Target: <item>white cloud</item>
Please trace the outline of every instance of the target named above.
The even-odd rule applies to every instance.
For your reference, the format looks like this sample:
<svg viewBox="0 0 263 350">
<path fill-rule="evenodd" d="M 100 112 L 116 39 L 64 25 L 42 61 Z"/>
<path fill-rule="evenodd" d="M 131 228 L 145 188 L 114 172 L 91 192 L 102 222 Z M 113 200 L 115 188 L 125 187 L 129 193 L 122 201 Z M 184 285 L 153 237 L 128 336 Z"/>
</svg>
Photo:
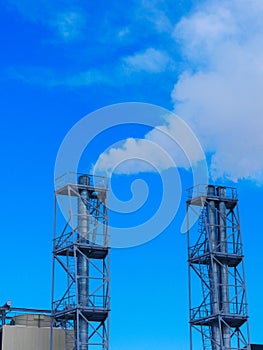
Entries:
<svg viewBox="0 0 263 350">
<path fill-rule="evenodd" d="M 97 173 L 105 173 L 109 176 L 113 171 L 117 174 L 134 174 L 142 172 L 161 172 L 170 168 L 177 167 L 188 169 L 198 163 L 198 161 L 204 160 L 204 154 L 197 140 L 192 132 L 186 124 L 179 118 L 172 114 L 163 118 L 163 124 L 153 129 L 145 135 L 143 139 L 138 139 L 130 138 L 117 147 L 113 146 L 101 155 L 93 169 Z"/>
<path fill-rule="evenodd" d="M 212 2 L 208 7 L 204 7 L 203 10 L 196 11 L 191 17 L 184 17 L 176 26 L 173 34 L 176 40 L 182 43 L 186 54 L 194 59 L 201 54 L 205 49 L 205 53 L 215 48 L 217 44 L 234 36 L 237 32 L 237 27 L 233 15 L 229 9 L 221 5 L 216 6 Z"/>
<path fill-rule="evenodd" d="M 230 1 L 209 1 L 190 16 L 181 20 L 174 32 L 176 39 L 181 42 L 183 51 L 193 69 L 183 73 L 176 84 L 172 93 L 176 113 L 185 119 L 193 127 L 206 151 L 212 153 L 211 176 L 215 179 L 226 177 L 234 181 L 244 178 L 251 178 L 263 182 L 263 164 L 262 160 L 263 148 L 263 100 L 262 96 L 263 86 L 263 5 L 262 1 L 250 0 L 245 2 L 237 0 Z"/>
<path fill-rule="evenodd" d="M 113 171 L 117 174 L 131 174 L 145 172 L 161 171 L 169 168 L 173 166 L 172 160 L 155 144 L 146 139 L 138 139 L 128 138 L 120 147 L 116 148 L 112 147 L 109 151 L 101 155 L 96 166 L 96 171 L 103 172 L 109 174 Z"/>
<path fill-rule="evenodd" d="M 172 64 L 172 61 L 167 53 L 163 51 L 152 48 L 149 48 L 142 52 L 138 52 L 130 56 L 123 57 L 124 67 L 125 69 L 131 71 L 143 72 L 156 73 L 164 72 L 168 67 L 168 66 Z"/>
</svg>

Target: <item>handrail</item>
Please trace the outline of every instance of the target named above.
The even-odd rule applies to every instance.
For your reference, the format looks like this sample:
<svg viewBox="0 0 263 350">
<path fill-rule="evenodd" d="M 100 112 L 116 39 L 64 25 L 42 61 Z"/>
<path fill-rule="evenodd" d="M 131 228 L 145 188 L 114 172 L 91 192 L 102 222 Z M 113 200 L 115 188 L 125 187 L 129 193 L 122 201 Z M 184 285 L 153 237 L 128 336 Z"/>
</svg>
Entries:
<svg viewBox="0 0 263 350">
<path fill-rule="evenodd" d="M 218 308 L 218 303 L 206 303 L 208 304 L 203 304 L 190 310 L 191 316 L 191 320 L 196 320 L 208 317 L 211 317 L 218 314 L 217 312 L 213 312 L 213 311 L 217 305 Z M 220 315 L 221 314 L 227 314 L 243 316 L 247 316 L 247 303 L 235 302 L 223 302 L 224 306 L 227 306 L 228 312 L 225 312 L 223 309 L 219 310 Z"/>
<path fill-rule="evenodd" d="M 229 199 L 236 200 L 238 199 L 237 190 L 236 188 L 227 186 L 217 186 L 205 184 L 199 184 L 188 189 L 187 191 L 188 195 L 188 199 L 193 199 L 193 198 L 202 196 L 212 198 L 212 197 L 216 198 Z"/>
</svg>

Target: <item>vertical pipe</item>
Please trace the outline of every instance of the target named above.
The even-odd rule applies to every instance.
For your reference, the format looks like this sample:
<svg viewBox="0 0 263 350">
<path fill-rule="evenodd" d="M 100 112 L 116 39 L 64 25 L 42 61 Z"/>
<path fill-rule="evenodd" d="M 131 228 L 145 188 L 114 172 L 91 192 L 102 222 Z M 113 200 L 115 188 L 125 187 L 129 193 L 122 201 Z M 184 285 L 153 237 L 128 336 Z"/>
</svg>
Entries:
<svg viewBox="0 0 263 350">
<path fill-rule="evenodd" d="M 192 317 L 191 316 L 192 304 L 191 299 L 192 301 L 191 293 L 192 295 L 191 286 L 191 276 L 190 257 L 190 238 L 189 219 L 189 206 L 187 203 L 186 210 L 187 229 L 187 237 L 188 255 L 188 294 L 189 312 L 189 319 L 191 320 Z M 190 335 L 189 333 L 190 339 L 190 350 L 193 350 L 193 346 L 192 331 L 192 325 L 190 322 L 190 329 L 189 327 Z"/>
<path fill-rule="evenodd" d="M 228 251 L 227 241 L 226 222 L 226 205 L 223 199 L 225 198 L 226 194 L 226 189 L 223 187 L 219 187 L 217 188 L 219 199 L 219 212 L 218 216 L 219 226 L 219 240 L 220 252 L 226 254 Z M 229 304 L 229 297 L 228 274 L 228 265 L 226 264 L 221 265 L 223 266 L 219 266 L 220 279 L 221 283 L 220 288 L 220 295 L 222 311 L 224 314 L 228 314 L 230 305 Z M 230 329 L 224 324 L 222 324 L 222 336 L 224 345 L 227 350 L 231 348 L 230 333 Z"/>
<path fill-rule="evenodd" d="M 211 310 L 213 315 L 219 315 L 219 304 L 218 293 L 219 289 L 218 280 L 218 265 L 213 258 L 213 256 L 217 249 L 217 241 L 216 218 L 216 210 L 215 201 L 210 199 L 209 198 L 210 197 L 215 195 L 215 187 L 211 185 L 208 188 L 207 197 L 208 195 L 208 205 L 207 208 L 208 212 L 209 228 L 208 233 L 209 231 L 209 244 L 211 252 L 211 263 L 209 272 L 211 295 Z M 215 320 L 211 327 L 213 337 L 214 341 L 212 344 L 212 350 L 220 350 L 220 331 L 218 323 L 216 319 Z"/>
<path fill-rule="evenodd" d="M 79 243 L 88 243 L 89 237 L 89 218 L 88 214 L 87 205 L 89 198 L 88 188 L 89 182 L 89 177 L 86 175 L 81 175 L 78 179 L 78 184 L 84 187 L 79 187 L 78 210 L 78 239 Z M 82 254 L 78 251 L 77 264 L 78 286 L 78 303 L 83 307 L 88 306 L 88 299 L 89 295 L 88 286 L 88 280 L 89 268 L 87 258 Z M 80 315 L 79 322 L 79 333 L 80 345 L 79 350 L 88 350 L 88 326 L 86 320 Z"/>
<path fill-rule="evenodd" d="M 54 252 L 53 254 L 52 263 L 52 285 L 51 298 L 52 302 L 51 307 L 50 329 L 50 350 L 54 349 L 53 348 L 53 335 L 54 315 L 54 310 L 55 288 L 55 263 Z M 54 214 L 53 212 L 54 217 L 53 236 L 53 253 L 54 251 L 55 252 L 56 239 L 57 233 L 56 235 L 57 225 L 57 200 L 56 193 L 54 193 Z"/>
<path fill-rule="evenodd" d="M 108 210 L 107 193 L 105 189 L 105 193 L 103 195 L 103 214 L 102 226 L 103 244 L 105 247 L 109 247 L 110 245 L 110 239 L 108 233 Z"/>
<path fill-rule="evenodd" d="M 243 292 L 244 298 L 242 303 L 242 307 L 240 304 L 241 310 L 238 311 L 240 313 L 248 317 L 248 308 L 247 293 L 245 283 L 243 286 Z M 242 237 L 240 231 L 240 224 L 239 226 L 238 233 L 240 244 L 240 250 L 239 254 L 240 254 L 243 256 L 243 247 Z M 247 342 L 247 344 L 251 344 L 250 343 L 250 331 L 249 322 L 246 322 Z M 244 264 L 244 256 L 243 258 L 242 256 L 242 269 L 243 281 L 246 281 L 246 276 Z M 238 223 L 240 223 L 239 210 L 237 206 L 236 212 Z M 248 345 L 248 350 L 251 350 L 250 345 Z M 237 279 L 235 279 L 235 286 L 237 283 Z M 243 312 L 241 311 L 243 309 L 244 310 Z M 234 224 L 233 221 L 232 224 Z"/>
<path fill-rule="evenodd" d="M 6 311 L 4 310 L 3 309 L 1 317 L 2 319 L 2 326 L 4 326 L 6 322 Z"/>
</svg>

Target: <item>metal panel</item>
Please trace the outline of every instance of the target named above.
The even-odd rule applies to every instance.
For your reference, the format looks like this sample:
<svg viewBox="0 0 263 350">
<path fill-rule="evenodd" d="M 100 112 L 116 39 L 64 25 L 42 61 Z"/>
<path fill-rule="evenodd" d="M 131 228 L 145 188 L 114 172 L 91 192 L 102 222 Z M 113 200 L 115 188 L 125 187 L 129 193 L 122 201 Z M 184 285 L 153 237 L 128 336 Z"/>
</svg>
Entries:
<svg viewBox="0 0 263 350">
<path fill-rule="evenodd" d="M 16 326 L 4 325 L 2 329 L 2 350 L 13 350 L 17 349 L 22 350 L 49 350 L 50 346 L 50 329 L 47 327 L 40 327 L 42 328 L 34 327 Z M 65 332 L 61 329 L 53 329 L 53 350 L 64 350 L 65 338 Z"/>
<path fill-rule="evenodd" d="M 49 327 L 50 325 L 50 316 L 41 314 L 20 314 L 22 315 L 17 315 L 12 318 L 12 325 L 22 326 L 41 327 Z"/>
</svg>

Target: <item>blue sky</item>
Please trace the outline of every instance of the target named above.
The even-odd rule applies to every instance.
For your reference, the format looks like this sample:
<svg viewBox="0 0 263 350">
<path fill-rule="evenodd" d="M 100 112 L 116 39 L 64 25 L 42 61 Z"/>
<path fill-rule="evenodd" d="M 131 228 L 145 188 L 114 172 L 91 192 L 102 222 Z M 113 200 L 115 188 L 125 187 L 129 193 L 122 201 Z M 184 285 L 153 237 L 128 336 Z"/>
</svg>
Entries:
<svg viewBox="0 0 263 350">
<path fill-rule="evenodd" d="M 1 66 L 0 103 L 1 123 L 0 134 L 1 170 L 2 277 L 1 300 L 12 299 L 14 306 L 50 308 L 51 260 L 53 216 L 53 178 L 56 156 L 61 143 L 67 133 L 82 117 L 99 108 L 116 103 L 132 101 L 150 103 L 175 111 L 194 130 L 207 156 L 211 181 L 235 185 L 239 190 L 241 222 L 245 247 L 247 284 L 249 304 L 251 338 L 254 343 L 263 343 L 261 325 L 262 303 L 262 252 L 261 205 L 263 177 L 263 116 L 263 27 L 262 23 L 263 7 L 261 0 L 161 1 L 136 0 L 131 2 L 117 1 L 89 3 L 85 1 L 53 1 L 1 0 Z M 182 164 L 179 172 L 183 187 L 182 204 L 176 217 L 160 236 L 144 245 L 135 248 L 113 249 L 111 262 L 112 286 L 111 349 L 139 350 L 152 349 L 188 349 L 188 327 L 186 237 L 179 232 L 184 215 L 185 188 L 192 183 L 189 173 Z M 90 152 L 86 152 L 81 163 L 81 170 L 86 171 L 107 146 L 125 138 L 143 138 L 151 130 L 135 126 L 107 133 L 105 142 L 93 144 Z M 154 174 L 119 175 L 115 192 L 125 200 L 131 197 L 130 183 L 141 175 L 153 190 L 158 183 Z M 121 226 L 127 225 L 126 218 L 113 216 L 113 220 Z M 136 216 L 129 220 L 143 220 L 143 216 Z M 139 215 L 149 215 L 147 208 Z"/>
</svg>

